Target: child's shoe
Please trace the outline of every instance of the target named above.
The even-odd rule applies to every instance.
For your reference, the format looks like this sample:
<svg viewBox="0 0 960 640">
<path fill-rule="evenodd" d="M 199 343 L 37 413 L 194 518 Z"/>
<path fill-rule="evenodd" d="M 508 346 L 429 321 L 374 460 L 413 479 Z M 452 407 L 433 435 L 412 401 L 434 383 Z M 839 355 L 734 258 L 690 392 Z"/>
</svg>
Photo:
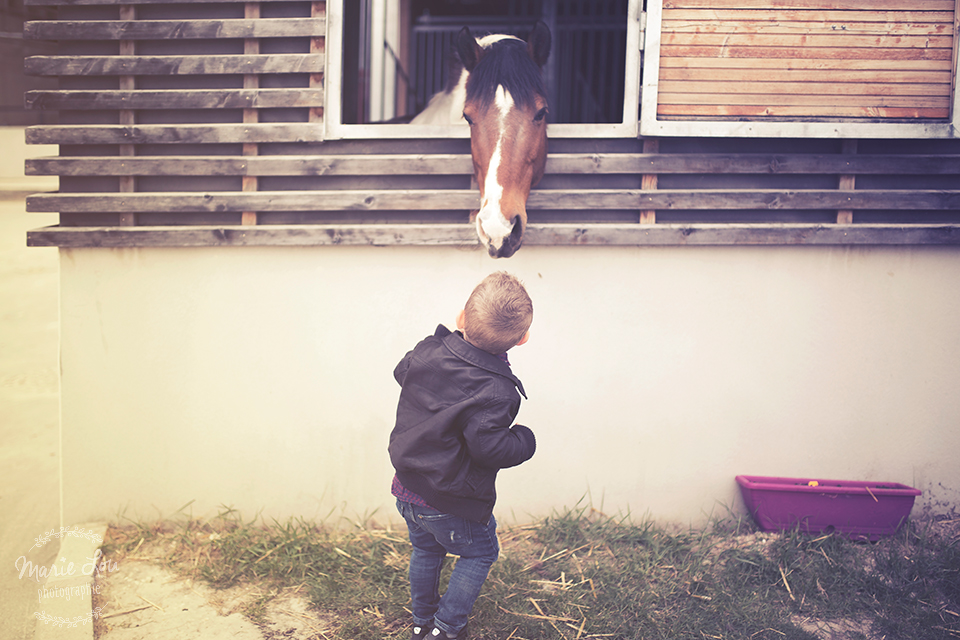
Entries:
<svg viewBox="0 0 960 640">
<path fill-rule="evenodd" d="M 450 636 L 438 628 L 434 628 L 426 637 L 430 640 L 457 640 L 458 636 Z"/>
<path fill-rule="evenodd" d="M 414 625 L 412 629 L 412 633 L 411 640 L 423 640 L 430 637 L 430 628 L 427 626 L 422 626 Z"/>
</svg>

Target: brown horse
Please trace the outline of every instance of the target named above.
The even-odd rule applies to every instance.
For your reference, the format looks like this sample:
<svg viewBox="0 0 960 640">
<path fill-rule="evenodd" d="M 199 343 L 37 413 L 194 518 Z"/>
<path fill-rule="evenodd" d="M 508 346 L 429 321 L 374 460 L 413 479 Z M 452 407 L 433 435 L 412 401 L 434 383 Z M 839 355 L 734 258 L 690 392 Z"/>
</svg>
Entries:
<svg viewBox="0 0 960 640">
<path fill-rule="evenodd" d="M 526 42 L 512 36 L 493 35 L 475 39 L 467 26 L 460 31 L 457 44 L 458 57 L 449 76 L 446 89 L 432 98 L 426 109 L 412 120 L 412 124 L 448 124 L 466 121 L 471 130 L 471 150 L 476 178 L 480 189 L 481 205 L 475 219 L 478 237 L 493 258 L 511 257 L 521 245 L 527 221 L 526 203 L 530 190 L 542 178 L 547 152 L 546 129 L 548 108 L 541 70 L 550 53 L 551 35 L 546 25 L 539 21 Z"/>
</svg>

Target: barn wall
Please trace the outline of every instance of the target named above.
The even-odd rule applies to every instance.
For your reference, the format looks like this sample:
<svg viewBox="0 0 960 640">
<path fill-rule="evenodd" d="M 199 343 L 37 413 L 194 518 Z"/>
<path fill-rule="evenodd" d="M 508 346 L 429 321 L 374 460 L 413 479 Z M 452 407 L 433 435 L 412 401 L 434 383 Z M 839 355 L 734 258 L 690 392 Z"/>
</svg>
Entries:
<svg viewBox="0 0 960 640">
<path fill-rule="evenodd" d="M 596 139 L 584 132 L 552 138 L 546 177 L 529 199 L 530 220 L 522 252 L 506 263 L 493 262 L 479 249 L 466 214 L 478 204 L 466 139 L 394 139 L 402 127 L 368 127 L 358 139 L 326 140 L 326 115 L 340 99 L 324 70 L 339 48 L 326 45 L 333 13 L 324 2 L 192 2 L 31 0 L 31 4 L 58 6 L 57 19 L 27 22 L 26 39 L 57 44 L 56 54 L 28 57 L 27 72 L 59 84 L 25 95 L 30 108 L 58 113 L 58 124 L 27 128 L 28 143 L 59 145 L 59 156 L 27 161 L 28 175 L 60 177 L 60 192 L 28 197 L 28 211 L 60 213 L 59 226 L 29 233 L 28 243 L 61 250 L 63 506 L 66 521 L 169 515 L 185 504 L 198 516 L 227 505 L 268 516 L 391 516 L 386 444 L 398 391 L 391 374 L 397 359 L 440 322 L 451 323 L 473 285 L 492 269 L 507 268 L 527 280 L 537 308 L 533 342 L 515 352 L 514 364 L 531 395 L 520 417 L 540 435 L 540 452 L 529 464 L 503 473 L 500 518 L 521 521 L 591 498 L 596 507 L 689 522 L 726 507 L 740 509 L 732 476 L 739 472 L 900 481 L 924 489 L 926 505 L 957 504 L 960 480 L 956 463 L 960 340 L 956 286 L 960 269 L 960 153 L 951 128 L 937 113 L 935 133 L 852 133 L 845 123 L 779 123 L 761 139 L 724 139 L 712 122 L 669 138 Z M 647 59 L 660 49 L 648 32 Z"/>
<path fill-rule="evenodd" d="M 521 523 L 588 498 L 597 508 L 676 522 L 703 522 L 711 513 L 742 512 L 734 481 L 735 473 L 896 481 L 924 490 L 919 505 L 945 509 L 960 499 L 960 430 L 960 296 L 960 248 L 952 247 L 527 247 L 508 262 L 493 262 L 480 250 L 445 247 L 273 247 L 61 249 L 62 410 L 65 520 L 70 521 L 168 515 L 193 500 L 187 511 L 200 517 L 231 505 L 247 515 L 392 518 L 386 445 L 399 392 L 391 371 L 403 354 L 439 323 L 451 325 L 473 285 L 492 270 L 507 269 L 524 279 L 536 306 L 532 340 L 510 356 L 530 395 L 519 415 L 538 435 L 538 453 L 529 463 L 501 473 L 498 518 Z"/>
</svg>

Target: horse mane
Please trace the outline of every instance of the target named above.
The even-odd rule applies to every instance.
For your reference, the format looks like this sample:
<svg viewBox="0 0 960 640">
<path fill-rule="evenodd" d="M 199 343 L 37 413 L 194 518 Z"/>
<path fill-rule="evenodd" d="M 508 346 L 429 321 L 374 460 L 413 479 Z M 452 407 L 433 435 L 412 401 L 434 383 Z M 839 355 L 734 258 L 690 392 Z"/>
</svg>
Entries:
<svg viewBox="0 0 960 640">
<path fill-rule="evenodd" d="M 518 106 L 523 107 L 533 103 L 537 96 L 546 97 L 545 86 L 541 71 L 529 55 L 526 42 L 512 38 L 505 38 L 494 43 L 488 47 L 471 73 L 467 83 L 467 100 L 478 100 L 484 110 L 492 104 L 498 86 L 503 85 Z"/>
</svg>

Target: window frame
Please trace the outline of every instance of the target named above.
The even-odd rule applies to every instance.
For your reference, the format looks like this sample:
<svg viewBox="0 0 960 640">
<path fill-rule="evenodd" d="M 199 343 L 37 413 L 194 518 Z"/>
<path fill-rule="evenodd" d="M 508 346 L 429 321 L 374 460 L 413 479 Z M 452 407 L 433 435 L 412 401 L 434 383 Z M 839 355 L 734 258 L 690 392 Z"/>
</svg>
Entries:
<svg viewBox="0 0 960 640">
<path fill-rule="evenodd" d="M 361 124 L 345 124 L 341 122 L 342 114 L 343 24 L 343 0 L 326 0 L 327 19 L 325 52 L 324 99 L 324 135 L 326 139 L 413 139 L 470 138 L 467 124 L 459 125 Z M 548 123 L 548 138 L 637 138 L 639 131 L 639 121 L 641 74 L 640 64 L 642 45 L 642 0 L 628 0 L 626 43 L 627 58 L 625 66 L 623 118 L 620 123 Z"/>
<path fill-rule="evenodd" d="M 902 138 L 947 139 L 960 137 L 960 93 L 957 86 L 960 58 L 958 54 L 960 34 L 954 28 L 953 90 L 950 121 L 929 121 L 912 123 L 898 122 L 867 122 L 838 119 L 812 118 L 797 120 L 781 119 L 777 121 L 685 119 L 658 120 L 657 113 L 663 0 L 647 0 L 647 9 L 639 133 L 641 136 L 662 137 L 736 137 L 791 138 Z"/>
</svg>

